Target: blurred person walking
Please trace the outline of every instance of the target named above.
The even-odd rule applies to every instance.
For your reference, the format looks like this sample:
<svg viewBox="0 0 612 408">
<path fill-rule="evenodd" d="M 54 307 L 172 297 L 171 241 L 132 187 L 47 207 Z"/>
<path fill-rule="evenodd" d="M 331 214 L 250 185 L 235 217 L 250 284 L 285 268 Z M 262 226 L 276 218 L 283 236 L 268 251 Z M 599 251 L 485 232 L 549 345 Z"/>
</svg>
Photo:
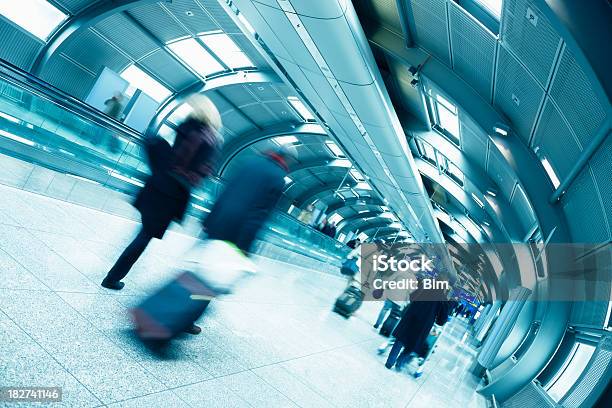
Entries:
<svg viewBox="0 0 612 408">
<path fill-rule="evenodd" d="M 389 369 L 395 365 L 400 370 L 413 352 L 419 352 L 423 346 L 434 324 L 444 325 L 448 318 L 447 296 L 445 290 L 435 289 L 423 289 L 422 282 L 419 280 L 419 288 L 410 294 L 410 303 L 405 309 L 399 322 L 393 331 L 395 341 L 384 366 Z"/>
<path fill-rule="evenodd" d="M 138 234 L 122 253 L 101 284 L 105 288 L 119 290 L 125 286 L 122 280 L 128 273 L 153 238 L 161 239 L 172 221 L 180 222 L 184 218 L 192 189 L 200 184 L 201 180 L 211 174 L 222 144 L 222 139 L 218 132 L 221 127 L 220 114 L 212 101 L 202 94 L 194 94 L 185 101 L 192 109 L 191 113 L 177 129 L 175 142 L 172 147 L 164 139 L 157 137 L 149 138 L 146 143 L 147 154 L 152 173 L 139 193 L 133 205 L 141 214 L 142 226 Z"/>
<path fill-rule="evenodd" d="M 257 234 L 264 225 L 280 198 L 285 185 L 284 177 L 288 174 L 290 166 L 297 160 L 297 152 L 294 146 L 287 146 L 283 145 L 251 159 L 244 163 L 227 182 L 225 188 L 204 220 L 203 227 L 208 239 L 227 241 L 235 245 L 245 253 L 249 253 L 256 238 Z"/>
</svg>

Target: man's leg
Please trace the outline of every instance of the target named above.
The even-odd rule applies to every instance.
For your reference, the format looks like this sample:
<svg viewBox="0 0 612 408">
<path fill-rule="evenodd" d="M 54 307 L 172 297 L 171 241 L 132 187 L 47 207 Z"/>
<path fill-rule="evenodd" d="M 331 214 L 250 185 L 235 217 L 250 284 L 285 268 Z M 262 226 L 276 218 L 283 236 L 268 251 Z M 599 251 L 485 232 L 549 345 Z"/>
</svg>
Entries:
<svg viewBox="0 0 612 408">
<path fill-rule="evenodd" d="M 386 299 L 382 308 L 374 325 L 374 328 L 378 328 L 383 322 L 386 316 L 388 310 L 390 310 L 392 306 L 391 302 L 387 299 Z"/>
<path fill-rule="evenodd" d="M 402 351 L 403 345 L 399 340 L 396 340 L 392 347 L 386 362 L 385 365 L 386 368 L 391 369 L 396 362 L 397 359 L 401 351 Z"/>
<path fill-rule="evenodd" d="M 141 255 L 142 254 L 153 237 L 142 229 L 135 238 L 122 253 L 103 281 L 101 285 L 110 289 L 120 290 L 124 285 L 121 281 L 128 273 L 131 268 Z"/>
</svg>

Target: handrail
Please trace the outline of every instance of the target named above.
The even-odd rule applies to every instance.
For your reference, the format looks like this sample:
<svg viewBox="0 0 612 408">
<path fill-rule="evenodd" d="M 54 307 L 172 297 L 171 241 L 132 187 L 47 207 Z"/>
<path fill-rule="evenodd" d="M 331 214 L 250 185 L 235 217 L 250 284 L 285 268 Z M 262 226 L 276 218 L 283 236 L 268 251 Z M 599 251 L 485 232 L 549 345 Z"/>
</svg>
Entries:
<svg viewBox="0 0 612 408">
<path fill-rule="evenodd" d="M 29 91 L 35 93 L 39 96 L 49 100 L 64 109 L 95 123 L 108 130 L 120 133 L 130 141 L 140 145 L 142 142 L 143 134 L 123 123 L 106 115 L 102 112 L 33 75 L 4 60 L 0 59 L 0 78 L 20 87 L 25 88 Z"/>
</svg>

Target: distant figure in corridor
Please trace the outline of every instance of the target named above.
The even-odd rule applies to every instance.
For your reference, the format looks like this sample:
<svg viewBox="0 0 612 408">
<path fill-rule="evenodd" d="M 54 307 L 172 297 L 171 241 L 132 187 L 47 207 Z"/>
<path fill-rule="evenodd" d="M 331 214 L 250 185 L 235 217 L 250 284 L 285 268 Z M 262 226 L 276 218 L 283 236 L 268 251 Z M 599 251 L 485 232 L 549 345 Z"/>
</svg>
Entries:
<svg viewBox="0 0 612 408">
<path fill-rule="evenodd" d="M 324 218 L 320 226 L 319 230 L 324 234 L 332 238 L 335 238 L 336 232 L 336 228 L 335 223 L 331 222 L 329 222 L 327 218 Z"/>
<path fill-rule="evenodd" d="M 428 290 L 422 288 L 421 281 L 419 281 L 419 288 L 410 294 L 410 303 L 405 309 L 399 322 L 393 331 L 392 335 L 396 338 L 385 365 L 389 369 L 396 365 L 400 370 L 407 361 L 412 352 L 418 352 L 423 346 L 434 324 L 444 325 L 448 318 L 448 306 L 447 295 L 444 290 L 434 289 Z"/>
<path fill-rule="evenodd" d="M 192 108 L 192 112 L 178 128 L 174 145 L 170 146 L 164 139 L 156 137 L 147 141 L 147 152 L 152 173 L 133 204 L 140 211 L 142 222 L 142 228 L 130 245 L 126 248 L 102 282 L 102 286 L 109 289 L 119 290 L 124 287 L 123 279 L 146 248 L 152 238 L 161 239 L 172 221 L 181 221 L 185 215 L 192 189 L 200 184 L 201 180 L 211 174 L 223 141 L 217 131 L 222 127 L 220 115 L 214 104 L 204 95 L 194 94 L 185 102 Z"/>
<path fill-rule="evenodd" d="M 303 209 L 298 217 L 298 220 L 307 225 L 311 224 L 313 218 L 314 208 L 313 204 L 309 204 L 305 209 Z"/>
<path fill-rule="evenodd" d="M 226 183 L 226 187 L 218 198 L 210 212 L 203 222 L 203 227 L 208 239 L 229 241 L 246 253 L 250 252 L 257 234 L 266 222 L 281 196 L 285 183 L 284 177 L 288 174 L 290 166 L 297 160 L 297 152 L 294 146 L 280 146 L 275 149 L 250 159 L 243 164 Z"/>
</svg>

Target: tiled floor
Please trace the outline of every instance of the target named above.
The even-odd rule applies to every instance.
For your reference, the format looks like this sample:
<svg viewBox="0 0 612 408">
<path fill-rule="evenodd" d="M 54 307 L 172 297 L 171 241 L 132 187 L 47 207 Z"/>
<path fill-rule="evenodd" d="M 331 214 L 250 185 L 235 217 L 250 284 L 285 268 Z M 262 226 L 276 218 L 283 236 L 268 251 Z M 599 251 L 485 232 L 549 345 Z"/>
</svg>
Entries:
<svg viewBox="0 0 612 408">
<path fill-rule="evenodd" d="M 467 371 L 474 354 L 465 344 L 465 327 L 461 321 L 450 322 L 439 342 L 439 348 L 427 364 L 424 376 L 416 380 L 383 367 L 384 358 L 375 354 L 376 347 L 383 339 L 370 327 L 379 305 L 365 304 L 353 318 L 346 320 L 330 312 L 332 302 L 344 286 L 342 279 L 284 264 L 260 260 L 260 274 L 242 287 L 236 294 L 212 303 L 202 320 L 203 334 L 178 340 L 165 360 L 151 355 L 132 337 L 126 308 L 136 303 L 147 292 L 172 276 L 173 260 L 190 245 L 192 238 L 174 231 L 151 246 L 128 277 L 124 291 L 116 293 L 100 288 L 99 282 L 118 254 L 134 233 L 136 224 L 124 219 L 0 185 L 0 386 L 62 386 L 64 394 L 63 402 L 48 406 L 91 407 L 95 406 L 132 407 L 472 407 L 485 406 L 485 401 L 474 392 L 476 381 Z M 22 405 L 0 402 L 0 406 L 13 407 Z"/>
</svg>

